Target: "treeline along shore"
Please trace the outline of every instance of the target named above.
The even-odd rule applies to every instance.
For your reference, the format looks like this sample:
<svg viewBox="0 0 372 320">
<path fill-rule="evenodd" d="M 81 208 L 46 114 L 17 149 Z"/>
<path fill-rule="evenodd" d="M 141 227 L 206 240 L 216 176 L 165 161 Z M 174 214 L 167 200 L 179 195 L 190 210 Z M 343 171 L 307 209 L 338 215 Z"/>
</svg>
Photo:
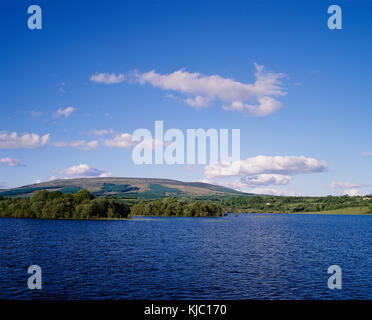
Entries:
<svg viewBox="0 0 372 320">
<path fill-rule="evenodd" d="M 299 196 L 285 196 L 255 195 L 253 196 L 238 196 L 221 199 L 219 202 L 225 211 L 225 212 L 248 213 L 318 213 L 363 214 L 372 214 L 372 196 L 350 196 L 346 195 L 340 196 L 307 197 Z"/>
<path fill-rule="evenodd" d="M 224 215 L 221 205 L 208 201 L 194 201 L 178 200 L 174 198 L 167 198 L 159 200 L 147 201 L 141 201 L 137 203 L 128 203 L 124 200 L 99 197 L 96 198 L 92 193 L 86 190 L 80 190 L 74 194 L 64 194 L 58 191 L 50 192 L 46 190 L 37 190 L 30 199 L 18 198 L 0 197 L 0 217 L 17 218 L 52 219 L 122 219 L 129 218 L 133 216 L 176 216 L 199 217 L 212 217 Z"/>
<path fill-rule="evenodd" d="M 30 198 L 10 197 L 0 196 L 0 217 L 44 219 L 127 219 L 133 216 L 216 217 L 220 217 L 228 213 L 318 213 L 341 214 L 372 214 L 372 196 L 357 197 L 343 196 L 311 197 L 298 197 L 253 195 L 225 197 L 210 196 L 197 198 L 188 198 L 166 197 L 159 199 L 146 199 L 120 197 L 96 196 L 87 190 L 80 190 L 73 194 L 58 191 L 36 190 Z"/>
</svg>

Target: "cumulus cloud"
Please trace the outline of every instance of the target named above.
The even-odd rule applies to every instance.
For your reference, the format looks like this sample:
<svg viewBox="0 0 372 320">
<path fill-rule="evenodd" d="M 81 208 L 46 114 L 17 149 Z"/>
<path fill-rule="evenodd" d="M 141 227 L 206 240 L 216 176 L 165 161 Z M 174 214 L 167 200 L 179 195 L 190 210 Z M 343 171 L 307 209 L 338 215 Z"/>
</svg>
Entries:
<svg viewBox="0 0 372 320">
<path fill-rule="evenodd" d="M 63 142 L 55 142 L 53 145 L 56 147 L 66 147 L 75 148 L 79 150 L 88 151 L 94 150 L 98 148 L 99 144 L 99 142 L 95 140 L 88 142 L 87 142 L 83 140 L 79 140 L 77 141 L 73 141 L 69 143 Z"/>
<path fill-rule="evenodd" d="M 367 187 L 370 186 L 365 184 L 361 184 L 350 182 L 345 182 L 347 181 L 342 182 L 338 182 L 332 181 L 331 183 L 331 187 L 337 189 L 337 188 L 346 189 L 350 189 L 363 187 Z"/>
<path fill-rule="evenodd" d="M 204 169 L 204 175 L 209 179 L 214 178 L 232 176 L 249 176 L 263 174 L 297 175 L 298 174 L 321 172 L 327 170 L 327 165 L 325 161 L 320 161 L 316 159 L 302 156 L 261 156 L 251 157 L 231 163 L 223 163 L 223 162 L 207 165 Z"/>
<path fill-rule="evenodd" d="M 220 181 L 213 179 L 205 179 L 204 181 L 208 183 L 216 183 L 227 187 L 246 192 L 248 192 L 250 188 L 258 186 L 279 185 L 287 185 L 291 181 L 291 177 L 289 176 L 277 174 L 259 174 L 261 175 L 245 176 L 241 177 L 236 180 L 232 181 Z"/>
<path fill-rule="evenodd" d="M 132 140 L 132 135 L 127 133 L 124 133 L 117 135 L 111 139 L 108 139 L 104 141 L 104 144 L 109 147 L 123 148 L 127 148 L 132 146 L 135 144 Z"/>
<path fill-rule="evenodd" d="M 0 158 L 0 164 L 5 164 L 9 166 L 10 167 L 18 167 L 23 165 L 17 160 L 9 158 Z"/>
<path fill-rule="evenodd" d="M 288 192 L 280 189 L 268 188 L 253 188 L 255 189 L 251 189 L 250 192 L 256 194 L 268 195 L 281 196 L 298 196 L 298 194 L 294 192 Z"/>
<path fill-rule="evenodd" d="M 221 185 L 245 192 L 281 195 L 288 195 L 288 193 L 277 189 L 262 188 L 263 186 L 278 185 L 286 185 L 290 183 L 292 176 L 302 174 L 321 172 L 327 170 L 327 165 L 325 161 L 320 161 L 316 159 L 302 156 L 264 156 L 260 156 L 252 157 L 231 163 L 223 162 L 208 165 L 204 167 L 204 175 L 207 182 Z M 265 190 L 270 192 L 263 192 Z"/>
<path fill-rule="evenodd" d="M 284 185 L 288 184 L 291 180 L 291 177 L 286 175 L 274 174 L 259 174 L 261 175 L 250 176 L 246 176 L 242 178 L 241 177 L 241 182 L 247 185 L 248 186 L 260 186 L 265 185 L 263 186 L 272 185 Z"/>
<path fill-rule="evenodd" d="M 192 97 L 190 98 L 186 98 L 184 101 L 189 105 L 195 107 L 205 107 L 209 106 L 209 105 L 211 101 L 210 99 L 202 96 L 197 95 L 199 96 Z"/>
<path fill-rule="evenodd" d="M 105 146 L 116 148 L 123 148 L 121 149 L 132 147 L 142 143 L 142 146 L 147 149 L 153 149 L 158 146 L 162 144 L 165 146 L 169 145 L 171 143 L 170 141 L 166 141 L 162 142 L 158 140 L 154 139 L 143 139 L 139 141 L 134 141 L 132 135 L 127 133 L 123 133 L 115 136 L 111 139 L 107 139 L 103 142 Z"/>
<path fill-rule="evenodd" d="M 280 189 L 274 188 L 253 187 L 256 185 L 257 186 L 263 185 L 261 186 L 270 185 L 269 181 L 267 184 L 263 183 L 262 184 L 258 183 L 257 184 L 253 183 L 245 183 L 242 179 L 238 179 L 234 181 L 211 181 L 205 178 L 202 182 L 208 183 L 212 183 L 216 184 L 236 190 L 243 192 L 258 194 L 270 195 L 283 196 L 296 196 L 297 194 L 293 192 L 288 192 Z M 271 184 L 275 184 L 277 184 L 275 182 Z"/>
<path fill-rule="evenodd" d="M 124 81 L 124 76 L 123 74 L 119 74 L 117 75 L 113 73 L 98 73 L 94 75 L 93 74 L 90 78 L 90 81 L 97 83 L 112 84 L 120 83 Z"/>
<path fill-rule="evenodd" d="M 25 133 L 18 135 L 15 131 L 9 134 L 6 132 L 0 132 L 0 149 L 17 149 L 22 148 L 35 149 L 44 147 L 48 143 L 50 139 L 50 134 L 46 134 L 42 136 L 32 133 Z"/>
<path fill-rule="evenodd" d="M 347 195 L 353 197 L 357 196 L 361 196 L 362 195 L 358 189 L 349 189 L 344 191 L 344 195 Z"/>
<path fill-rule="evenodd" d="M 360 188 L 370 187 L 372 185 L 367 184 L 363 184 L 351 182 L 344 181 L 342 182 L 338 182 L 332 181 L 331 184 L 332 188 L 337 189 L 343 189 L 343 191 L 342 191 L 344 195 L 355 196 L 360 196 L 363 194 L 359 191 L 359 187 Z"/>
<path fill-rule="evenodd" d="M 224 78 L 218 75 L 207 76 L 197 72 L 191 73 L 184 70 L 179 70 L 169 74 L 164 74 L 156 73 L 154 70 L 144 73 L 135 72 L 135 80 L 141 84 L 150 84 L 153 86 L 164 90 L 177 92 L 186 95 L 184 102 L 193 107 L 205 107 L 210 105 L 216 101 L 222 102 L 224 110 L 238 111 L 257 116 L 264 116 L 269 114 L 282 107 L 282 104 L 273 97 L 286 95 L 286 91 L 282 83 L 282 79 L 285 75 L 281 73 L 266 72 L 262 65 L 255 64 L 256 71 L 255 74 L 256 79 L 254 83 L 248 84 L 236 81 L 234 79 Z"/>
<path fill-rule="evenodd" d="M 239 101 L 235 101 L 233 102 L 229 105 L 223 105 L 223 109 L 225 110 L 234 111 L 239 111 L 246 112 L 250 113 L 255 116 L 265 116 L 272 113 L 278 109 L 282 107 L 282 104 L 278 101 L 270 97 L 260 97 L 256 100 L 258 100 L 258 104 L 256 105 L 244 104 L 243 102 Z"/>
<path fill-rule="evenodd" d="M 263 175 L 248 176 L 242 177 L 237 179 L 233 181 L 226 181 L 210 180 L 206 179 L 205 181 L 211 183 L 216 183 L 220 185 L 244 192 L 248 192 L 257 193 L 256 190 L 263 189 L 259 187 L 273 185 L 287 185 L 291 181 L 291 177 L 289 176 L 274 174 L 261 174 Z"/>
<path fill-rule="evenodd" d="M 75 165 L 67 169 L 63 170 L 59 172 L 63 178 L 77 178 L 96 177 L 107 177 L 111 176 L 111 173 L 107 171 L 100 170 L 92 167 L 86 164 L 78 164 L 80 165 Z"/>
<path fill-rule="evenodd" d="M 63 116 L 66 118 L 70 116 L 72 112 L 74 112 L 76 109 L 74 107 L 70 106 L 63 109 L 63 108 L 58 109 L 54 114 L 53 116 L 56 118 Z"/>
</svg>

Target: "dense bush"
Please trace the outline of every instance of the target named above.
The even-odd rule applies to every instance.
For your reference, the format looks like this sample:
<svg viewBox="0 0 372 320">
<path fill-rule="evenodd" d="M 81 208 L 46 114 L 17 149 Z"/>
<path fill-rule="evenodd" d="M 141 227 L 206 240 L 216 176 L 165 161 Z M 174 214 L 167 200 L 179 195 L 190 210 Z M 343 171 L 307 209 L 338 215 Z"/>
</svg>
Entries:
<svg viewBox="0 0 372 320">
<path fill-rule="evenodd" d="M 150 216 L 176 216 L 199 217 L 220 216 L 224 215 L 222 208 L 219 204 L 213 203 L 209 201 L 186 201 L 178 200 L 175 198 L 166 198 L 161 200 L 147 201 L 142 201 L 132 206 L 131 210 L 131 214 L 137 216 L 149 215 Z"/>
<path fill-rule="evenodd" d="M 0 198 L 0 217 L 31 218 L 56 219 L 82 219 L 105 218 L 127 218 L 130 214 L 130 209 L 128 205 L 111 199 L 99 198 L 95 199 L 93 195 L 88 190 L 81 190 L 74 194 L 64 194 L 58 191 L 54 192 L 49 192 L 46 190 L 40 190 L 35 192 L 30 199 L 12 198 Z"/>
<path fill-rule="evenodd" d="M 30 199 L 0 197 L 0 217 L 29 218 L 52 219 L 89 219 L 112 218 L 126 218 L 132 215 L 143 216 L 143 215 L 160 216 L 183 216 L 196 217 L 223 216 L 223 211 L 221 205 L 208 201 L 190 201 L 178 200 L 175 198 L 166 198 L 161 200 L 143 201 L 135 204 L 130 208 L 127 203 L 115 199 L 99 198 L 95 198 L 88 190 L 80 190 L 74 194 L 64 194 L 60 191 L 52 192 L 45 190 L 39 190 L 34 193 Z"/>
</svg>

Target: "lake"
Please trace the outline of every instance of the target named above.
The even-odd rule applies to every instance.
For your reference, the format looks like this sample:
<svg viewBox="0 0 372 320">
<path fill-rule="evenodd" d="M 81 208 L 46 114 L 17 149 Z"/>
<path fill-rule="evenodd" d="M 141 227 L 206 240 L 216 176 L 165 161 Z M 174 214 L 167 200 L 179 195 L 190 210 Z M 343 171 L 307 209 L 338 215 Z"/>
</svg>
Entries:
<svg viewBox="0 0 372 320">
<path fill-rule="evenodd" d="M 268 214 L 241 214 L 236 218 L 233 214 L 223 218 L 148 218 L 118 221 L 38 220 L 16 219 L 0 219 L 0 299 L 7 299 L 372 299 L 372 216 Z M 27 267 L 36 264 L 42 268 L 42 290 L 29 290 L 27 286 Z M 330 290 L 327 285 L 328 277 L 327 270 L 330 265 L 339 265 L 342 269 L 342 290 Z"/>
</svg>

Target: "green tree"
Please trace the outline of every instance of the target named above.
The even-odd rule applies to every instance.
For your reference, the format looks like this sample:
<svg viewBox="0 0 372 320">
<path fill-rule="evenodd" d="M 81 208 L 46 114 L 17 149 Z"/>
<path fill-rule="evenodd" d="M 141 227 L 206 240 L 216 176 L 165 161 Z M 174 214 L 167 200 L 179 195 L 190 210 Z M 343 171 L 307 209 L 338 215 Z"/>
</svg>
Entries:
<svg viewBox="0 0 372 320">
<path fill-rule="evenodd" d="M 94 199 L 94 195 L 90 192 L 87 190 L 79 190 L 79 191 L 75 193 L 73 197 L 74 197 L 75 202 L 80 204 L 81 203 L 85 202 L 89 202 L 89 201 Z"/>
</svg>

